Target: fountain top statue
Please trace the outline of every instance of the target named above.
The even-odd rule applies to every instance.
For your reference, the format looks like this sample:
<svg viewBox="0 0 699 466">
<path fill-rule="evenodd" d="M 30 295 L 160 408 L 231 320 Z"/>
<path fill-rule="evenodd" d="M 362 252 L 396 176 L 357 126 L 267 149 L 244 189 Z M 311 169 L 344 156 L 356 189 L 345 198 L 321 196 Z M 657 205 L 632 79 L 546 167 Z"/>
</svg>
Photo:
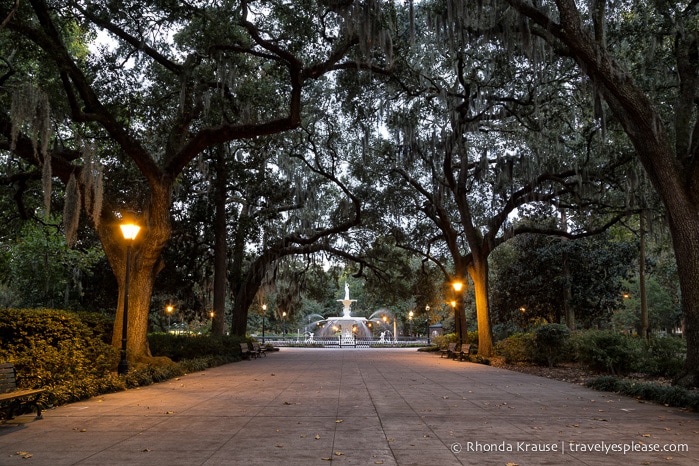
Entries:
<svg viewBox="0 0 699 466">
<path fill-rule="evenodd" d="M 347 282 L 345 282 L 345 294 L 344 299 L 336 301 L 343 303 L 343 318 L 350 318 L 351 308 L 351 304 L 357 300 L 350 299 L 349 292 L 349 286 Z"/>
</svg>

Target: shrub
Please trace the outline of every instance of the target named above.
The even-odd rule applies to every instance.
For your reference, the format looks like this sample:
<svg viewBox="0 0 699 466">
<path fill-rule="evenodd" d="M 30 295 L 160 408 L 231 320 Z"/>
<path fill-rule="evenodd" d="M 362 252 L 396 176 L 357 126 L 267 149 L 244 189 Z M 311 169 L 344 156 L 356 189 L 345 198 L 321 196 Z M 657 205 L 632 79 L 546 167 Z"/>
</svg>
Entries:
<svg viewBox="0 0 699 466">
<path fill-rule="evenodd" d="M 529 362 L 534 361 L 534 356 L 536 352 L 536 347 L 534 335 L 530 333 L 516 333 L 503 340 L 499 341 L 495 346 L 495 353 L 503 358 L 506 363 Z"/>
<path fill-rule="evenodd" d="M 433 337 L 431 341 L 436 347 L 441 348 L 445 348 L 451 343 L 458 343 L 458 339 L 456 333 L 451 333 L 449 334 L 445 334 Z"/>
<path fill-rule="evenodd" d="M 667 386 L 652 382 L 650 383 L 643 383 L 611 376 L 603 376 L 586 382 L 587 386 L 597 390 L 614 392 L 633 397 L 670 406 L 685 408 L 695 411 L 699 411 L 699 393 L 676 386 Z"/>
<path fill-rule="evenodd" d="M 0 309 L 0 340 L 4 343 L 0 349 L 0 361 L 13 363 L 21 379 L 32 380 L 39 376 L 43 386 L 48 387 L 48 404 L 57 404 L 86 398 L 123 385 L 112 372 L 118 362 L 118 351 L 104 342 L 99 330 L 102 324 L 98 325 L 100 318 L 94 318 L 95 325 L 85 325 L 78 314 L 65 311 L 42 309 Z"/>
<path fill-rule="evenodd" d="M 637 369 L 639 358 L 643 348 L 642 340 L 612 330 L 589 330 L 581 332 L 573 334 L 573 342 L 577 359 L 593 370 L 609 373 L 613 375 L 622 375 Z"/>
<path fill-rule="evenodd" d="M 219 358 L 224 362 L 231 362 L 241 360 L 240 343 L 249 341 L 245 338 L 236 336 L 218 336 L 157 333 L 148 335 L 149 348 L 154 356 L 165 356 L 177 362 L 205 357 L 212 357 Z"/>
<path fill-rule="evenodd" d="M 638 368 L 639 371 L 653 376 L 661 376 L 673 378 L 680 374 L 684 365 L 686 354 L 686 340 L 673 337 L 656 337 L 646 343 L 644 353 Z"/>
<path fill-rule="evenodd" d="M 543 359 L 548 363 L 549 367 L 553 367 L 558 362 L 564 358 L 568 342 L 570 335 L 570 331 L 566 325 L 562 324 L 545 324 L 536 328 L 534 332 L 534 339 L 537 351 L 536 360 Z"/>
</svg>

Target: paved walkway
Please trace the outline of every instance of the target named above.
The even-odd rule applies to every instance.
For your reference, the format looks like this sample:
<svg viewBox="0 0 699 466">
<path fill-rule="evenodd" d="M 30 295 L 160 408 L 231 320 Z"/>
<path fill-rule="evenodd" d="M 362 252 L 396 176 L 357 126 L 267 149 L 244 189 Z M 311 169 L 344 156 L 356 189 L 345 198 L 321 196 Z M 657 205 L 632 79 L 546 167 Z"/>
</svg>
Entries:
<svg viewBox="0 0 699 466">
<path fill-rule="evenodd" d="M 587 389 L 575 385 L 480 365 L 443 359 L 435 354 L 420 353 L 412 349 L 283 349 L 262 359 L 231 364 L 144 388 L 102 396 L 46 411 L 42 421 L 27 415 L 0 426 L 0 465 L 187 465 L 441 465 L 616 465 L 622 463 L 633 465 L 693 465 L 699 463 L 699 415 Z M 623 453 L 623 448 L 654 451 Z"/>
</svg>

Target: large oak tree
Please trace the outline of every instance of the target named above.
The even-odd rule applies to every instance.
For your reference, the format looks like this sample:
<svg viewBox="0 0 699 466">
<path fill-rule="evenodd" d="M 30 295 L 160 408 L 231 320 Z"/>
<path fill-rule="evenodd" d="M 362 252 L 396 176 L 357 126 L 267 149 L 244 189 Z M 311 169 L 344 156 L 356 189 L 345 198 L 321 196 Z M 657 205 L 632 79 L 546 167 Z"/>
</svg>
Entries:
<svg viewBox="0 0 699 466">
<path fill-rule="evenodd" d="M 207 148 L 232 141 L 280 133 L 297 128 L 302 122 L 305 84 L 338 70 L 357 70 L 389 66 L 382 49 L 388 42 L 383 14 L 374 2 L 327 3 L 295 2 L 279 9 L 273 1 L 176 2 L 29 0 L 11 14 L 8 2 L 0 6 L 0 17 L 9 19 L 1 33 L 3 65 L 0 122 L 0 146 L 43 171 L 45 180 L 58 177 L 67 187 L 67 203 L 73 207 L 68 233 L 74 231 L 75 213 L 82 207 L 89 214 L 120 287 L 113 343 L 118 346 L 122 327 L 126 254 L 118 224 L 125 211 L 134 211 L 143 229 L 134 244 L 129 295 L 128 358 L 135 361 L 150 356 L 146 335 L 154 279 L 163 266 L 161 253 L 170 236 L 172 192 L 183 169 Z M 81 45 L 92 37 L 109 37 L 97 51 Z"/>
</svg>

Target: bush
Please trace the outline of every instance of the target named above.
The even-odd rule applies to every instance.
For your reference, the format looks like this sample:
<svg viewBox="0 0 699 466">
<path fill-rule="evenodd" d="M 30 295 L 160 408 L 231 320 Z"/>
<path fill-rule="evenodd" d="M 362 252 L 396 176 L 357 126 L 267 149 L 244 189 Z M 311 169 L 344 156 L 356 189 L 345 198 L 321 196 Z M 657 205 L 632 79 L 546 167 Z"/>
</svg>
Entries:
<svg viewBox="0 0 699 466">
<path fill-rule="evenodd" d="M 153 356 L 164 356 L 177 362 L 194 359 L 212 357 L 221 359 L 221 363 L 237 361 L 241 359 L 240 343 L 246 342 L 250 340 L 243 337 L 233 336 L 216 336 L 160 333 L 155 333 L 148 336 L 149 347 Z"/>
<path fill-rule="evenodd" d="M 575 333 L 572 338 L 577 359 L 593 370 L 609 373 L 613 375 L 622 375 L 638 369 L 643 346 L 642 340 L 616 331 L 604 330 L 590 330 Z"/>
<path fill-rule="evenodd" d="M 13 363 L 21 379 L 32 380 L 41 379 L 41 385 L 48 387 L 48 404 L 58 404 L 81 399 L 122 387 L 123 383 L 112 373 L 118 362 L 118 351 L 104 341 L 99 329 L 108 326 L 101 317 L 94 317 L 90 325 L 85 325 L 78 314 L 65 311 L 42 309 L 0 309 L 0 340 L 4 343 L 0 349 L 0 361 Z"/>
<path fill-rule="evenodd" d="M 110 345 L 113 322 L 109 319 L 97 313 L 75 313 L 66 311 L 42 309 L 2 309 L 0 313 L 0 362 L 10 362 L 14 364 L 21 382 L 41 379 L 39 385 L 48 388 L 44 404 L 57 405 L 101 394 L 163 381 L 183 374 L 234 361 L 241 359 L 239 343 L 246 340 L 239 337 L 223 337 L 219 338 L 177 335 L 149 335 L 149 343 L 154 356 L 145 363 L 132 364 L 127 376 L 117 376 L 116 371 L 119 360 L 119 351 Z M 31 388 L 23 384 L 22 388 Z"/>
<path fill-rule="evenodd" d="M 660 376 L 673 378 L 680 374 L 684 366 L 686 355 L 686 340 L 674 337 L 656 337 L 646 343 L 644 353 L 638 368 L 639 371 L 653 376 Z"/>
<path fill-rule="evenodd" d="M 438 348 L 444 348 L 448 347 L 449 343 L 458 343 L 458 339 L 456 333 L 451 333 L 449 334 L 445 334 L 433 337 L 430 341 Z"/>
<path fill-rule="evenodd" d="M 565 357 L 568 342 L 570 335 L 570 331 L 566 325 L 562 324 L 545 324 L 536 328 L 534 332 L 534 339 L 537 351 L 536 360 L 544 359 L 548 363 L 549 367 L 553 367 L 554 365 Z"/>
<path fill-rule="evenodd" d="M 503 340 L 499 341 L 495 346 L 495 353 L 503 358 L 506 363 L 533 362 L 536 351 L 536 345 L 534 335 L 530 333 L 516 333 Z"/>
<path fill-rule="evenodd" d="M 699 411 L 699 393 L 676 386 L 667 386 L 652 382 L 650 383 L 641 383 L 625 379 L 621 379 L 611 376 L 604 376 L 589 381 L 585 384 L 589 387 L 597 390 L 614 392 L 669 406 L 685 408 L 695 411 Z"/>
</svg>

